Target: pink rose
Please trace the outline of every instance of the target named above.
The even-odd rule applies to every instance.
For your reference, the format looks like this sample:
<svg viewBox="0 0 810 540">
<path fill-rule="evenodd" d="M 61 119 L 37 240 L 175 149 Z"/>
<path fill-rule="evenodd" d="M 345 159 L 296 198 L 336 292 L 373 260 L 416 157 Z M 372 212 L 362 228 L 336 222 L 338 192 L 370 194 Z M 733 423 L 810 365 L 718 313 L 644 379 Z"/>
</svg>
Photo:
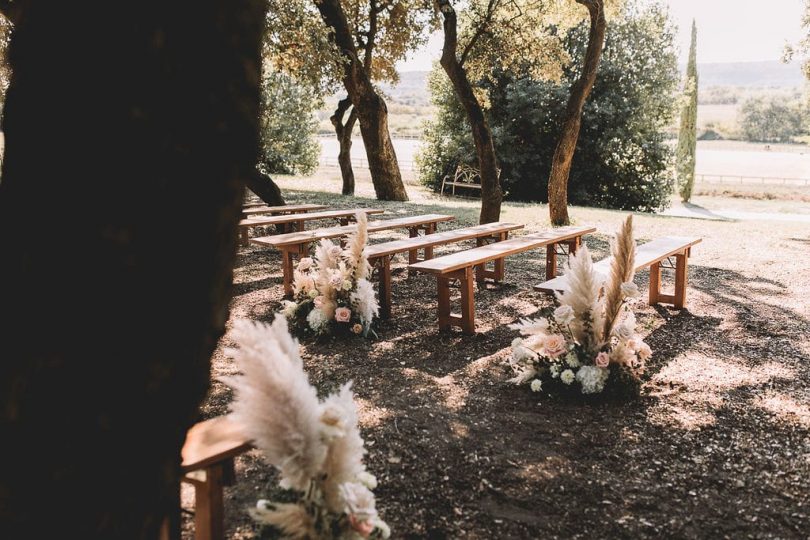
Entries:
<svg viewBox="0 0 810 540">
<path fill-rule="evenodd" d="M 545 337 L 543 341 L 543 347 L 545 355 L 555 359 L 567 351 L 567 344 L 563 335 L 557 334 L 553 334 Z"/>
<path fill-rule="evenodd" d="M 349 322 L 351 318 L 351 310 L 345 307 L 341 307 L 336 309 L 335 314 L 335 320 L 338 322 Z"/>
<path fill-rule="evenodd" d="M 322 308 L 324 304 L 324 299 L 326 298 L 322 295 L 315 297 L 313 301 L 315 307 L 318 308 Z"/>
<path fill-rule="evenodd" d="M 600 352 L 595 358 L 594 362 L 596 366 L 602 368 L 608 368 L 610 361 L 609 355 L 605 352 Z"/>
<path fill-rule="evenodd" d="M 355 515 L 351 514 L 349 516 L 349 522 L 352 529 L 357 532 L 360 536 L 364 538 L 368 538 L 375 528 L 373 523 L 366 520 L 362 520 L 358 519 Z"/>
</svg>

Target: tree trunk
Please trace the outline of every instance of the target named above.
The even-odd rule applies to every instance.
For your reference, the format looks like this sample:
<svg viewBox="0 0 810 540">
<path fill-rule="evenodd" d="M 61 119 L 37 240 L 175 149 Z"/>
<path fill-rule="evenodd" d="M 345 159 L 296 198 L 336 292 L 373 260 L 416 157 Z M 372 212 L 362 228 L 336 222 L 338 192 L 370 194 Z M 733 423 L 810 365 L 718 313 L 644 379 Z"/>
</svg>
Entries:
<svg viewBox="0 0 810 540">
<path fill-rule="evenodd" d="M 88 2 L 24 2 L 9 52 L 13 73 L 2 119 L 6 144 L 0 198 L 0 538 L 155 538 L 166 516 L 177 513 L 180 448 L 209 386 L 210 357 L 226 325 L 244 180 L 252 174 L 258 149 L 257 124 L 259 105 L 260 49 L 264 4 L 257 0 L 127 4 L 92 0 Z"/>
<path fill-rule="evenodd" d="M 270 206 L 281 206 L 286 204 L 280 189 L 269 174 L 254 167 L 254 171 L 246 178 L 246 186 L 265 203 Z"/>
<path fill-rule="evenodd" d="M 563 119 L 561 134 L 553 158 L 548 187 L 550 222 L 554 225 L 568 225 L 570 221 L 567 208 L 568 200 L 567 190 L 571 166 L 579 135 L 583 108 L 595 82 L 605 40 L 606 28 L 603 0 L 574 0 L 587 7 L 590 17 L 590 32 L 581 75 L 572 86 Z"/>
<path fill-rule="evenodd" d="M 388 126 L 388 112 L 384 100 L 376 93 L 369 76 L 358 54 L 344 11 L 339 0 L 320 0 L 316 4 L 325 23 L 332 31 L 332 37 L 345 58 L 344 66 L 343 83 L 353 106 L 357 112 L 374 188 L 378 199 L 385 200 L 407 201 L 408 197 L 402 179 L 393 145 L 391 141 Z"/>
<path fill-rule="evenodd" d="M 342 195 L 354 195 L 355 189 L 355 180 L 351 160 L 352 134 L 353 128 L 357 119 L 356 110 L 351 104 L 349 97 L 339 101 L 338 106 L 334 114 L 330 119 L 334 127 L 339 144 L 339 153 L 338 160 L 341 172 L 343 185 L 342 190 Z M 343 120 L 346 111 L 351 108 L 349 115 L 344 124 Z"/>
<path fill-rule="evenodd" d="M 462 63 L 457 56 L 457 20 L 455 11 L 448 0 L 438 0 L 439 8 L 443 16 L 444 40 L 440 63 L 451 81 L 456 95 L 463 107 L 472 129 L 472 134 L 477 156 L 481 181 L 481 211 L 479 220 L 481 224 L 498 221 L 500 217 L 502 194 L 499 178 L 497 161 L 491 131 L 482 108 L 475 95 Z"/>
</svg>

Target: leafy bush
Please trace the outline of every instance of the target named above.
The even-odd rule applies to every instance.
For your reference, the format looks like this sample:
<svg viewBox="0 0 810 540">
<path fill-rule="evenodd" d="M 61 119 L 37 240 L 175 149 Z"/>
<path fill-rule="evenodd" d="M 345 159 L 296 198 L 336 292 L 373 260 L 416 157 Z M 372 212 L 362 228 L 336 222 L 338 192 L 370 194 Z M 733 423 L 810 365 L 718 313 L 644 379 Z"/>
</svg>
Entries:
<svg viewBox="0 0 810 540">
<path fill-rule="evenodd" d="M 740 110 L 740 131 L 744 140 L 756 142 L 790 142 L 796 136 L 800 135 L 803 130 L 804 107 L 798 99 L 788 100 L 775 96 L 749 98 L 744 102 Z"/>
<path fill-rule="evenodd" d="M 318 122 L 313 112 L 320 106 L 320 100 L 314 91 L 299 84 L 292 78 L 284 74 L 271 72 L 266 72 L 263 77 L 262 102 L 260 124 L 262 144 L 260 159 L 260 165 L 270 173 L 285 174 L 309 174 L 317 168 L 320 151 L 320 146 L 315 137 Z"/>
<path fill-rule="evenodd" d="M 647 211 L 666 206 L 672 189 L 671 159 L 672 151 L 665 141 L 664 129 L 671 123 L 678 79 L 673 31 L 665 11 L 656 4 L 647 7 L 628 9 L 624 15 L 611 22 L 596 84 L 583 113 L 582 125 L 569 182 L 569 201 L 578 204 Z M 563 80 L 558 83 L 540 80 L 520 72 L 495 72 L 477 86 L 488 95 L 488 115 L 501 168 L 501 179 L 507 200 L 548 201 L 547 183 L 562 116 L 572 82 L 576 79 L 578 67 L 575 63 L 564 70 Z M 442 176 L 453 171 L 458 163 L 477 164 L 465 117 L 443 75 L 434 71 L 429 82 L 437 116 L 426 128 L 425 143 L 418 159 L 421 182 L 438 190 Z M 572 58 L 583 58 L 589 28 L 584 23 L 564 36 L 565 47 Z"/>
</svg>

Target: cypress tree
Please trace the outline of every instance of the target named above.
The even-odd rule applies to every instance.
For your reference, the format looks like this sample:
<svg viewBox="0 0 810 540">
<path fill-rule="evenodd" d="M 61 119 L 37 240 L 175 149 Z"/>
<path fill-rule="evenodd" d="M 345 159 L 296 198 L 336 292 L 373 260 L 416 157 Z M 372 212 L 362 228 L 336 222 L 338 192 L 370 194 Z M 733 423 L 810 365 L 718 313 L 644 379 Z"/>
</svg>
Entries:
<svg viewBox="0 0 810 540">
<path fill-rule="evenodd" d="M 676 157 L 676 176 L 682 201 L 689 202 L 694 186 L 696 158 L 696 126 L 697 112 L 698 78 L 696 63 L 696 47 L 697 31 L 695 21 L 693 20 L 690 50 L 684 87 L 684 104 L 681 112 L 680 129 Z"/>
</svg>

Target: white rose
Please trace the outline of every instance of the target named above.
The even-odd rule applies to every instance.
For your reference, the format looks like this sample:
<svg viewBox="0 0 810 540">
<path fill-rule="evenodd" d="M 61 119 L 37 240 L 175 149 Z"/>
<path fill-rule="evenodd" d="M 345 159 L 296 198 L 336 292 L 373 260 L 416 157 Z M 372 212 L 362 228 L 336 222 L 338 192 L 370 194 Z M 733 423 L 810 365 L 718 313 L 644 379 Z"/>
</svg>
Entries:
<svg viewBox="0 0 810 540">
<path fill-rule="evenodd" d="M 561 379 L 564 384 L 569 385 L 575 380 L 575 375 L 573 371 L 569 369 L 565 369 L 560 376 Z"/>
<path fill-rule="evenodd" d="M 569 324 L 573 321 L 575 315 L 572 307 L 568 305 L 562 305 L 554 310 L 554 317 L 558 324 L 565 326 Z"/>
<path fill-rule="evenodd" d="M 313 259 L 309 257 L 303 257 L 305 258 L 301 258 L 298 264 L 298 270 L 303 271 L 305 271 L 311 268 L 313 264 Z"/>
<path fill-rule="evenodd" d="M 542 382 L 538 379 L 534 379 L 531 383 L 530 387 L 533 392 L 538 392 L 541 390 L 542 386 Z"/>
<path fill-rule="evenodd" d="M 341 247 L 339 246 L 334 245 L 330 247 L 329 247 L 327 252 L 328 254 L 331 258 L 335 258 L 339 257 L 342 253 L 343 251 Z"/>
<path fill-rule="evenodd" d="M 624 298 L 635 298 L 640 296 L 641 294 L 639 290 L 637 285 L 633 282 L 626 282 L 621 284 L 621 292 Z"/>
<path fill-rule="evenodd" d="M 372 474 L 365 471 L 358 474 L 357 478 L 360 483 L 364 485 L 368 488 L 373 490 L 377 487 L 378 483 L 377 478 Z"/>
<path fill-rule="evenodd" d="M 635 329 L 626 324 L 621 324 L 623 325 L 616 326 L 613 331 L 614 335 L 621 340 L 628 340 L 632 338 L 635 333 Z"/>
</svg>

